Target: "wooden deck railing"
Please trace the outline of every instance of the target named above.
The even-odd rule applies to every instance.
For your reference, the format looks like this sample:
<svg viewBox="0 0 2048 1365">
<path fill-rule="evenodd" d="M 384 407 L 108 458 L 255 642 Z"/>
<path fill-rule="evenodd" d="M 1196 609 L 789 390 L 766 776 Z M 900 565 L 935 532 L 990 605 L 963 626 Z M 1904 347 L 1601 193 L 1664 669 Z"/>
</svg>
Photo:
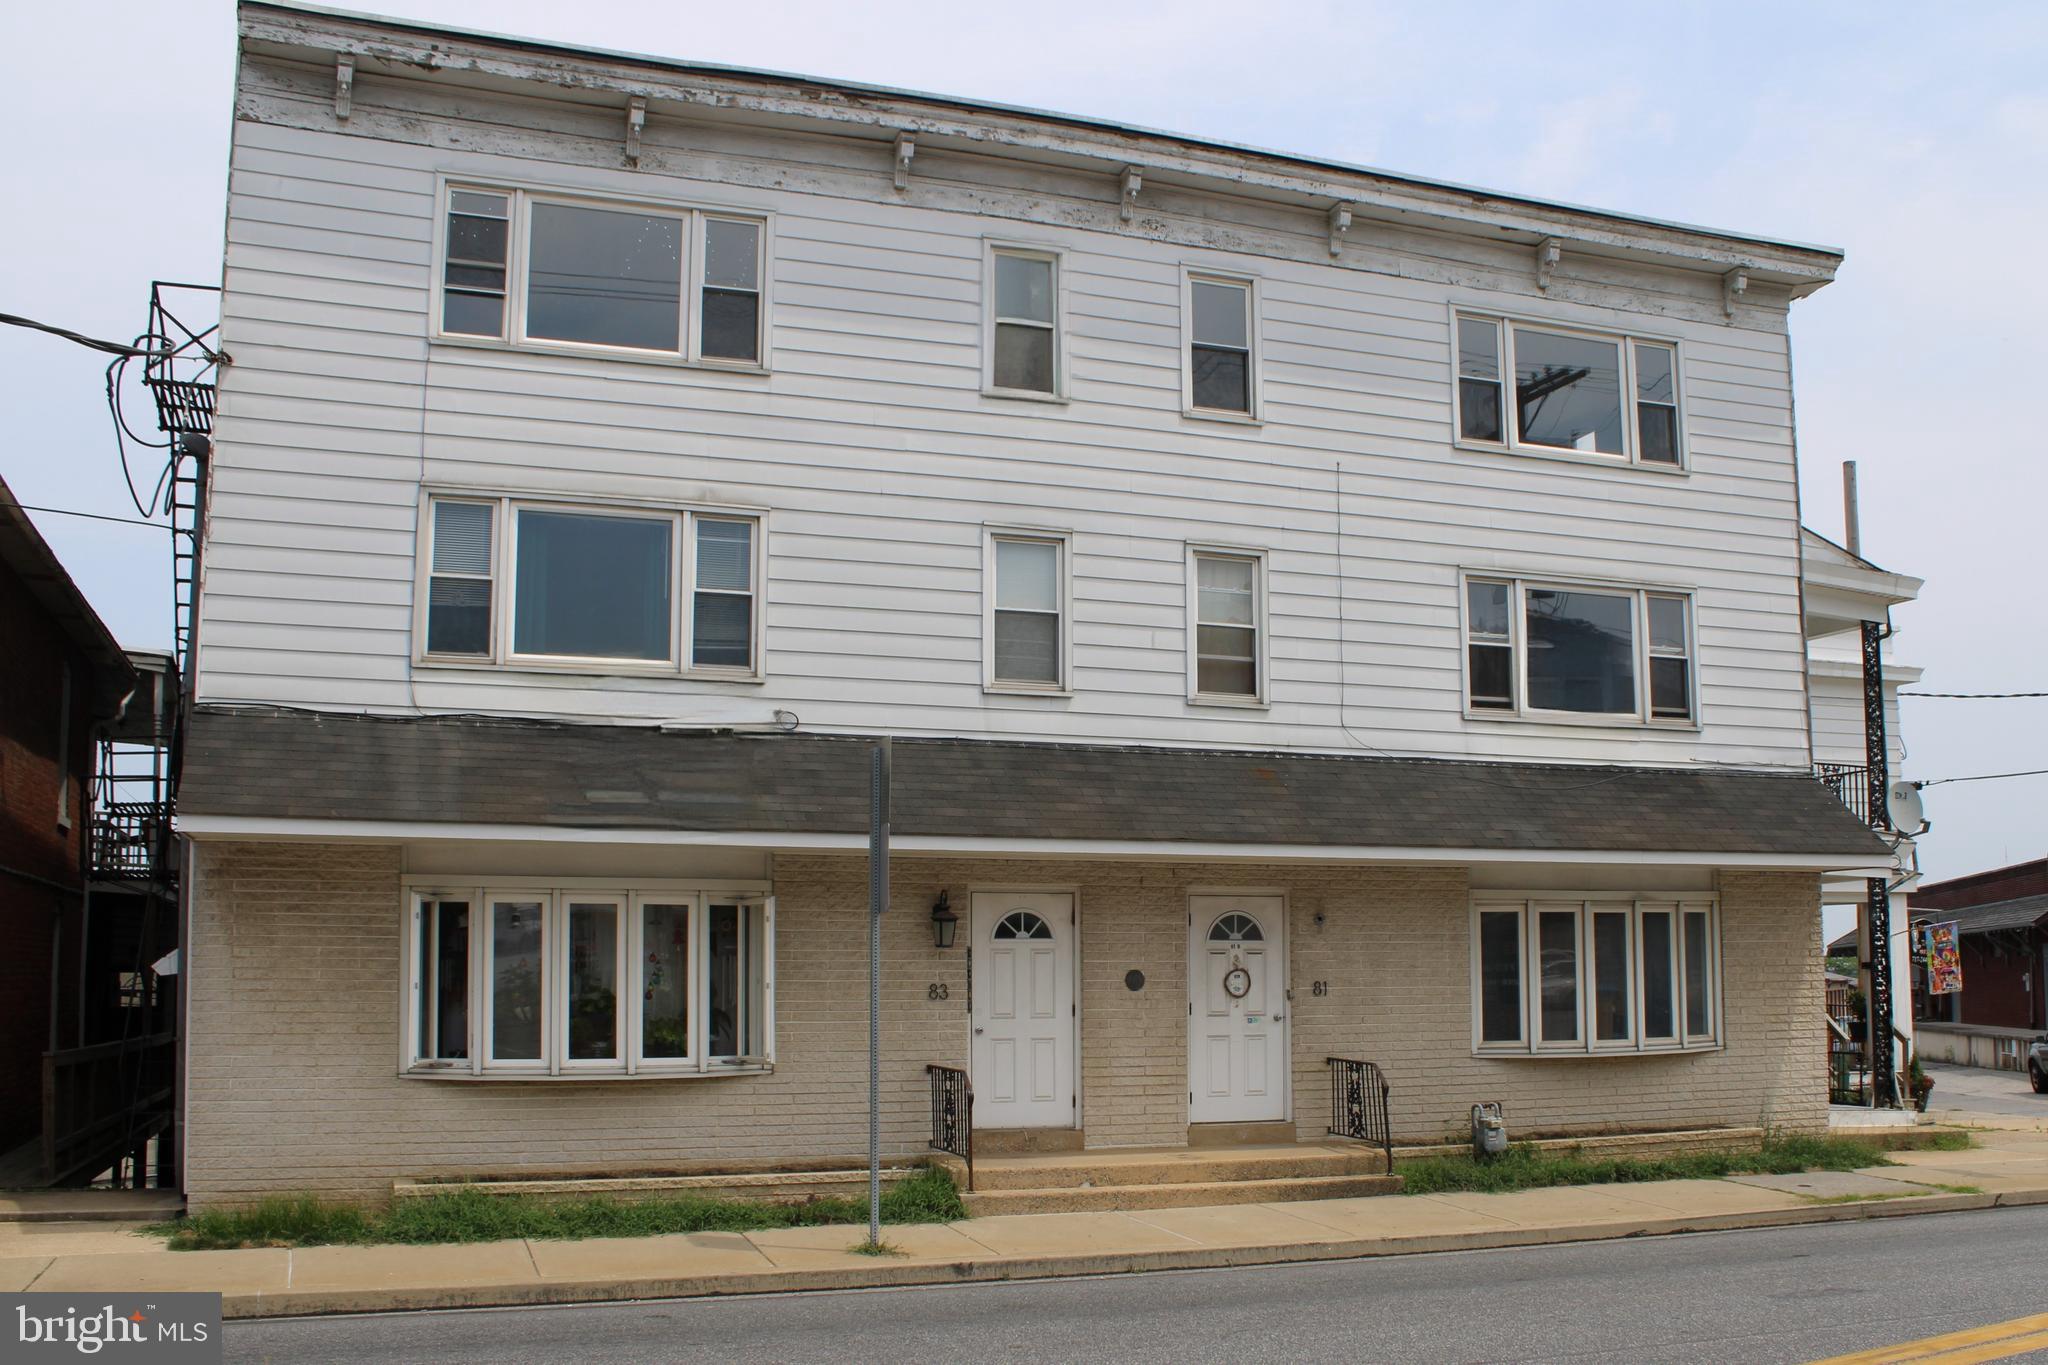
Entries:
<svg viewBox="0 0 2048 1365">
<path fill-rule="evenodd" d="M 54 1185 L 86 1181 L 167 1130 L 171 1124 L 176 1058 L 176 1034 L 163 1033 L 43 1054 L 43 1151 L 45 1179 Z"/>
</svg>

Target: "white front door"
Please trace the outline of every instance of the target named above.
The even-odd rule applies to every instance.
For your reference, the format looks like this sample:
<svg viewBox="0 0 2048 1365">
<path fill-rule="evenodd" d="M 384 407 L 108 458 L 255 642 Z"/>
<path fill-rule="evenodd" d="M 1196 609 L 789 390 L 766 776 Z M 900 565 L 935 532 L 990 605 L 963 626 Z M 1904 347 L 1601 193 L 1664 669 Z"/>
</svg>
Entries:
<svg viewBox="0 0 2048 1365">
<path fill-rule="evenodd" d="M 1288 1046 L 1284 899 L 1278 896 L 1197 895 L 1190 898 L 1189 932 L 1190 1032 L 1190 1123 L 1282 1120 L 1287 1117 Z"/>
<path fill-rule="evenodd" d="M 972 904 L 972 1024 L 971 1077 L 974 1093 L 974 1126 L 985 1129 L 1074 1126 L 1078 1119 L 1075 1050 L 1075 898 L 1057 893 L 975 893 Z"/>
</svg>

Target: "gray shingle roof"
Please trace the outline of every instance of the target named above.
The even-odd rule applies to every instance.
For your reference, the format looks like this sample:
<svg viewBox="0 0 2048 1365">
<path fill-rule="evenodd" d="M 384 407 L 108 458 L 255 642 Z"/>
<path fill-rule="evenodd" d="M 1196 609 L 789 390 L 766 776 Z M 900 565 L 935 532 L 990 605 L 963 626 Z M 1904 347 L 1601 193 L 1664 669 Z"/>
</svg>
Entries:
<svg viewBox="0 0 2048 1365">
<path fill-rule="evenodd" d="M 1950 909 L 1914 909 L 1911 916 L 1914 923 L 1956 923 L 1960 934 L 1984 933 L 2000 930 L 2027 928 L 2048 917 L 2048 895 L 2037 895 L 1976 906 Z"/>
<path fill-rule="evenodd" d="M 1416 848 L 1883 856 L 1884 846 L 1815 780 L 1802 774 L 1539 765 L 935 739 L 895 741 L 893 829 L 899 834 L 950 837 Z M 460 718 L 401 718 L 200 708 L 189 734 L 179 802 L 183 815 L 803 834 L 861 834 L 867 829 L 867 739 L 806 734 L 743 736 Z"/>
</svg>

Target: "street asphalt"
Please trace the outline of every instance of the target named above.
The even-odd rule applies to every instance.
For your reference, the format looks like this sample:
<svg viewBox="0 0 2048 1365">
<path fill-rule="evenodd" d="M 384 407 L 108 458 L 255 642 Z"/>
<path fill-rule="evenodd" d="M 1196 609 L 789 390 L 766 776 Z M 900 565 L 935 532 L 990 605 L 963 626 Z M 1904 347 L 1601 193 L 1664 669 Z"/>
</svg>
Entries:
<svg viewBox="0 0 2048 1365">
<path fill-rule="evenodd" d="M 1932 1063 L 1925 1068 L 1936 1083 L 1930 1102 L 1931 1112 L 1938 1117 L 1945 1111 L 1961 1111 L 1953 1116 L 1967 1123 L 1971 1114 L 1992 1114 L 2048 1120 L 2048 1095 L 2035 1095 L 2025 1073 Z"/>
<path fill-rule="evenodd" d="M 1796 1362 L 1929 1337 L 2040 1312 L 2048 1297 L 2042 1250 L 2048 1243 L 2048 1206 L 1908 1218 L 1492 1251 L 1086 1279 L 558 1308 L 482 1310 L 227 1323 L 225 1350 L 229 1361 L 386 1362 L 931 1361 L 1136 1361 L 1141 1362 L 1436 1361 Z"/>
</svg>

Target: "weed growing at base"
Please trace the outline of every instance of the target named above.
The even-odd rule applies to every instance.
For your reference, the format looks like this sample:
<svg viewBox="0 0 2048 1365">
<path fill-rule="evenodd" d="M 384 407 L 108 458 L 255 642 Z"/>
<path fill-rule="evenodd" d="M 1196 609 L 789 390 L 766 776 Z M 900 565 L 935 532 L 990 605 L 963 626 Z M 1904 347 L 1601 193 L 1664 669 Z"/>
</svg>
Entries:
<svg viewBox="0 0 2048 1365">
<path fill-rule="evenodd" d="M 1739 1174 L 1785 1174 L 1816 1170 L 1844 1171 L 1893 1164 L 1879 1148 L 1857 1140 L 1838 1138 L 1782 1137 L 1767 1141 L 1760 1149 L 1644 1157 L 1589 1158 L 1572 1149 L 1545 1151 L 1523 1143 L 1494 1159 L 1482 1161 L 1467 1155 L 1425 1157 L 1397 1163 L 1396 1172 L 1404 1178 L 1403 1193 L 1502 1192 L 1544 1187 L 1689 1179 L 1716 1179 Z"/>
<path fill-rule="evenodd" d="M 383 1212 L 305 1196 L 268 1199 L 249 1209 L 208 1211 L 154 1228 L 174 1250 L 373 1243 L 446 1244 L 522 1238 L 559 1239 L 642 1236 L 703 1231 L 752 1231 L 799 1226 L 866 1223 L 867 1202 L 848 1198 L 822 1198 L 794 1204 L 757 1203 L 690 1196 L 629 1202 L 604 1197 L 554 1201 L 519 1195 L 491 1195 L 458 1186 L 423 1197 L 400 1200 Z M 881 1221 L 896 1224 L 948 1222 L 967 1216 L 951 1177 L 939 1168 L 925 1168 L 883 1191 Z"/>
</svg>

